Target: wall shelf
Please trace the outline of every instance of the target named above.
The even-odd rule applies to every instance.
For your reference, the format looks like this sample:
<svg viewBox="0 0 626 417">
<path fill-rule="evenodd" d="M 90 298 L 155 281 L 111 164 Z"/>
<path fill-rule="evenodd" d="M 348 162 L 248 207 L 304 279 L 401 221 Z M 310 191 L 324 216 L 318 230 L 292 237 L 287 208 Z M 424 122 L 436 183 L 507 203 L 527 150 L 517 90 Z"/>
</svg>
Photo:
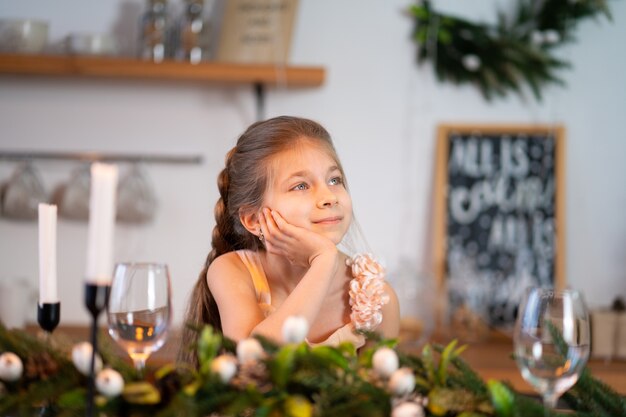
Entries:
<svg viewBox="0 0 626 417">
<path fill-rule="evenodd" d="M 300 87 L 317 87 L 323 84 L 325 76 L 325 68 L 316 66 L 308 66 L 241 64 L 206 62 L 196 64 L 174 61 L 165 61 L 157 63 L 122 57 L 67 56 L 45 55 L 0 54 L 0 74 L 26 76 L 64 77 L 153 80 L 189 81 L 236 85 L 249 84 L 253 85 L 256 99 L 257 119 L 262 120 L 264 116 L 266 86 L 275 86 L 291 88 Z"/>
<path fill-rule="evenodd" d="M 130 79 L 179 80 L 199 81 L 221 83 L 277 85 L 291 87 L 315 87 L 323 84 L 325 72 L 324 68 L 313 66 L 287 66 L 240 64 L 205 62 L 196 64 L 174 61 L 166 61 L 159 63 L 119 57 L 66 56 L 40 55 L 0 54 L 0 73 L 18 75 Z"/>
</svg>

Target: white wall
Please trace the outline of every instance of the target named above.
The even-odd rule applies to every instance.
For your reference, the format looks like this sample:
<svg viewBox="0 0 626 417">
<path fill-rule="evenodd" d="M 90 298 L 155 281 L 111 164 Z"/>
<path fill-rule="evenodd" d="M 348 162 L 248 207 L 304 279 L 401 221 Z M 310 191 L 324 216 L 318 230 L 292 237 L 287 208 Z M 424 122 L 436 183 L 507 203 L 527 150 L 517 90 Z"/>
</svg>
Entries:
<svg viewBox="0 0 626 417">
<path fill-rule="evenodd" d="M 437 84 L 430 67 L 417 67 L 410 35 L 413 23 L 403 12 L 411 1 L 301 0 L 292 52 L 292 63 L 322 65 L 327 69 L 327 80 L 320 89 L 272 90 L 268 94 L 267 115 L 292 114 L 317 119 L 331 131 L 348 175 L 357 215 L 373 250 L 381 256 L 393 272 L 404 260 L 417 272 L 428 275 L 435 125 L 442 122 L 490 123 L 495 122 L 559 122 L 567 126 L 567 279 L 571 285 L 583 290 L 591 306 L 607 305 L 615 295 L 626 296 L 626 163 L 626 140 L 623 123 L 626 118 L 626 51 L 620 39 L 626 39 L 626 3 L 611 0 L 614 21 L 585 22 L 577 33 L 579 41 L 562 52 L 573 64 L 573 69 L 562 73 L 569 86 L 548 90 L 543 104 L 515 97 L 487 104 L 474 88 Z M 176 320 L 180 322 L 185 301 L 210 246 L 213 205 L 217 197 L 215 181 L 225 154 L 241 131 L 256 118 L 251 88 L 171 82 L 63 79 L 0 76 L 0 150 L 85 151 L 174 154 L 201 154 L 206 162 L 195 166 L 150 165 L 148 171 L 158 192 L 160 207 L 156 221 L 148 226 L 117 226 L 115 260 L 157 260 L 169 263 L 174 281 Z M 132 12 L 141 9 L 143 1 L 58 0 L 0 0 L 0 17 L 36 17 L 50 19 L 53 41 L 73 31 L 132 33 Z M 58 270 L 64 323 L 85 323 L 88 317 L 82 305 L 86 223 L 59 220 Z M 37 223 L 10 221 L 0 217 L 0 282 L 23 277 L 37 286 Z M 493 19 L 495 0 L 456 1 L 435 1 L 435 5 L 460 15 Z M 37 162 L 48 191 L 67 179 L 77 163 Z M 0 182 L 8 179 L 16 164 L 0 160 Z M 499 1 L 504 8 L 513 2 Z"/>
</svg>

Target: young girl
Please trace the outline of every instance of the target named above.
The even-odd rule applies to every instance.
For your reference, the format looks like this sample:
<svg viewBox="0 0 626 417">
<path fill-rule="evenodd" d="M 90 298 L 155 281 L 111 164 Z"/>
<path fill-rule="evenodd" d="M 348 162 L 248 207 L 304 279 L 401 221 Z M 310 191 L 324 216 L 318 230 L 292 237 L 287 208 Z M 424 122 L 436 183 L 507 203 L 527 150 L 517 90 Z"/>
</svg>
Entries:
<svg viewBox="0 0 626 417">
<path fill-rule="evenodd" d="M 365 337 L 356 330 L 376 331 L 386 337 L 397 337 L 399 330 L 399 312 L 397 298 L 391 287 L 383 281 L 383 270 L 368 254 L 350 258 L 336 248 L 347 233 L 353 217 L 351 199 L 346 187 L 344 173 L 328 132 L 317 123 L 306 119 L 282 116 L 253 124 L 239 138 L 235 147 L 227 154 L 225 167 L 218 177 L 220 196 L 215 208 L 216 225 L 213 231 L 211 250 L 191 296 L 185 322 L 195 324 L 210 324 L 226 336 L 237 341 L 258 334 L 281 342 L 283 322 L 290 316 L 303 316 L 310 324 L 307 343 L 335 345 L 344 341 L 352 341 L 357 348 L 365 344 Z M 183 350 L 191 346 L 197 334 L 185 328 L 183 336 Z M 188 353 L 182 358 L 195 363 L 195 355 Z"/>
</svg>

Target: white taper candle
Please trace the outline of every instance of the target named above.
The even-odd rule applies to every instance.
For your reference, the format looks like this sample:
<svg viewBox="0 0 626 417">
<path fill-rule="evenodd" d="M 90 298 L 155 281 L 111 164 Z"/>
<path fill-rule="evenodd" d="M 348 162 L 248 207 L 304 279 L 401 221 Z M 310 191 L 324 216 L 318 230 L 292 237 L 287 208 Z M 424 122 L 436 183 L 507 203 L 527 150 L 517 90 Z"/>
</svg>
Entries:
<svg viewBox="0 0 626 417">
<path fill-rule="evenodd" d="M 113 269 L 113 242 L 116 208 L 116 190 L 118 178 L 117 166 L 99 163 L 94 163 L 91 168 L 90 212 L 89 217 L 87 248 L 86 279 L 88 283 L 99 285 L 110 285 Z"/>
<path fill-rule="evenodd" d="M 57 206 L 40 203 L 38 207 L 39 255 L 39 304 L 58 302 L 56 254 L 57 216 Z"/>
</svg>

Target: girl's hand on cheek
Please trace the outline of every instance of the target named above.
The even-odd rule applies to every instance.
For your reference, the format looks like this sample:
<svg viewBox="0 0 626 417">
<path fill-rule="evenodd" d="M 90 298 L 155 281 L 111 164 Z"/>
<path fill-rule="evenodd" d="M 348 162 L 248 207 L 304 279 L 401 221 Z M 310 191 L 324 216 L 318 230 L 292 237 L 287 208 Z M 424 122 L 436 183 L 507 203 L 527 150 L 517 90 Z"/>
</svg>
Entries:
<svg viewBox="0 0 626 417">
<path fill-rule="evenodd" d="M 260 216 L 261 229 L 265 237 L 265 244 L 268 252 L 286 257 L 293 264 L 309 267 L 318 256 L 325 254 L 332 256 L 336 256 L 338 252 L 334 243 L 329 239 L 316 233 L 301 227 L 290 224 L 276 211 L 264 207 Z"/>
</svg>

